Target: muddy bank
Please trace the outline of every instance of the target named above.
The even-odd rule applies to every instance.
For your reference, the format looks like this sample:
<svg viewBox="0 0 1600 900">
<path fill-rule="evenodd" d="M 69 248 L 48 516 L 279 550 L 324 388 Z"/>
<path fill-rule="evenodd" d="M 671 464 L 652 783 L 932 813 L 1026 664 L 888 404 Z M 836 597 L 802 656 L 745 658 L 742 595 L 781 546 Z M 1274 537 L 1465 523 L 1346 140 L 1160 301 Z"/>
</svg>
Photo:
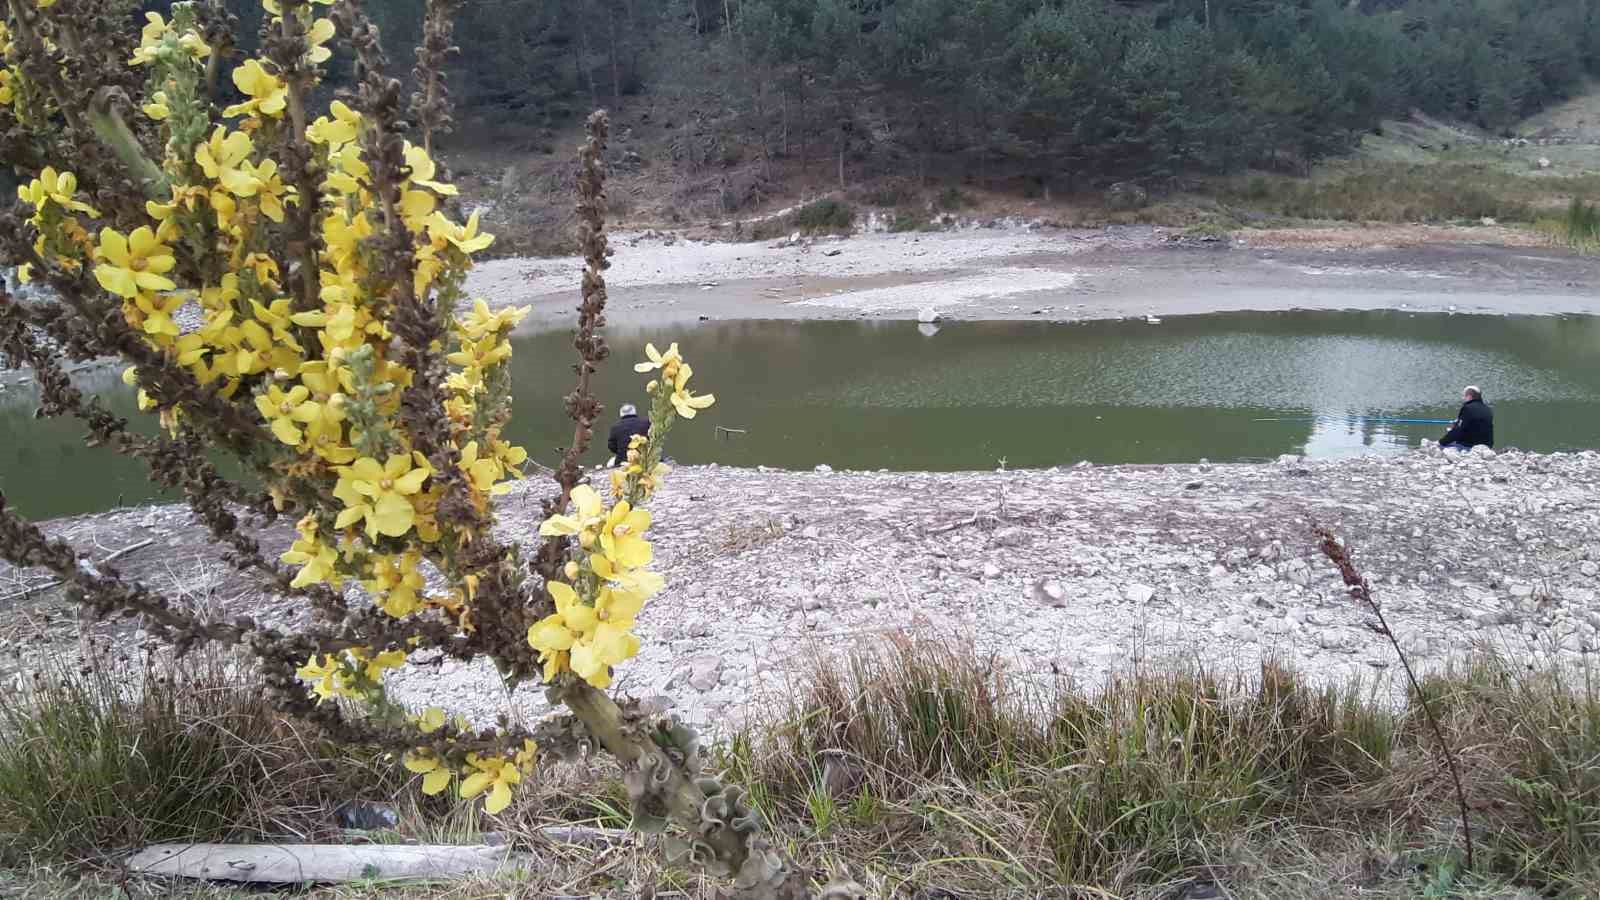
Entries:
<svg viewBox="0 0 1600 900">
<path fill-rule="evenodd" d="M 613 323 L 655 325 L 709 319 L 909 319 L 930 308 L 946 318 L 973 320 L 1034 319 L 1048 321 L 1198 314 L 1229 311 L 1381 309 L 1508 314 L 1600 314 L 1600 261 L 1529 243 L 1529 234 L 1500 228 L 1417 228 L 1239 231 L 1232 240 L 1204 241 L 1170 229 L 1139 227 L 1080 230 L 1045 228 L 986 229 L 932 234 L 869 234 L 788 244 L 704 243 L 620 234 L 609 278 Z M 571 314 L 581 263 L 574 259 L 499 259 L 477 266 L 468 282 L 468 291 L 497 305 L 532 304 L 531 327 L 560 327 Z"/>
<path fill-rule="evenodd" d="M 1553 651 L 1578 660 L 1599 649 L 1600 453 L 1464 455 L 1431 450 L 1391 457 L 1221 466 L 1094 467 L 990 473 L 797 473 L 702 467 L 675 472 L 656 507 L 658 556 L 669 587 L 639 619 L 644 652 L 618 675 L 621 689 L 640 696 L 668 695 L 687 719 L 722 731 L 734 725 L 754 699 L 781 694 L 794 667 L 855 642 L 906 629 L 959 635 L 1041 681 L 1066 675 L 1092 679 L 1137 660 L 1178 656 L 1209 664 L 1252 665 L 1267 654 L 1289 659 L 1323 679 L 1359 673 L 1384 682 L 1395 673 L 1394 658 L 1364 609 L 1352 602 L 1308 535 L 1313 522 L 1330 526 L 1349 540 L 1403 641 L 1424 667 L 1484 644 L 1514 656 Z M 153 543 L 116 560 L 120 568 L 220 615 L 245 610 L 266 621 L 290 623 L 300 614 L 295 603 L 256 594 L 209 557 L 186 509 L 160 506 L 57 521 L 50 528 L 100 557 L 145 540 Z M 510 708 L 487 665 L 444 664 L 438 676 L 400 676 L 395 689 L 409 701 L 457 706 L 486 721 L 503 710 L 533 716 L 544 708 L 538 691 L 522 691 Z M 0 569 L 0 596 L 10 595 L 3 648 L 17 665 L 49 646 L 73 646 L 79 628 L 48 590 L 19 601 L 14 590 L 46 579 Z M 507 539 L 534 542 L 544 481 L 533 481 L 506 498 L 499 529 Z M 281 526 L 262 536 L 269 547 L 285 547 L 292 536 Z"/>
</svg>

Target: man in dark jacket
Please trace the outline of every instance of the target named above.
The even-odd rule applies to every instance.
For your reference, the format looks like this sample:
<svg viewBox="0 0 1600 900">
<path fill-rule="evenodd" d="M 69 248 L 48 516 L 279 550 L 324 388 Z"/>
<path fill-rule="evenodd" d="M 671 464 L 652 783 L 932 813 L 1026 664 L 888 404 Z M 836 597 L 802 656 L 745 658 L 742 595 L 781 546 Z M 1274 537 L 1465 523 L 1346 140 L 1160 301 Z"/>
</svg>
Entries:
<svg viewBox="0 0 1600 900">
<path fill-rule="evenodd" d="M 634 435 L 647 436 L 651 426 L 648 418 L 639 416 L 636 407 L 631 404 L 624 404 L 619 408 L 620 418 L 610 429 L 607 446 L 612 455 L 611 465 L 620 465 L 626 460 L 630 442 Z"/>
<path fill-rule="evenodd" d="M 1481 390 L 1475 386 L 1467 386 L 1463 392 L 1463 404 L 1453 425 L 1439 441 L 1441 447 L 1469 450 L 1480 445 L 1493 448 L 1493 416 L 1491 408 L 1483 399 Z"/>
</svg>

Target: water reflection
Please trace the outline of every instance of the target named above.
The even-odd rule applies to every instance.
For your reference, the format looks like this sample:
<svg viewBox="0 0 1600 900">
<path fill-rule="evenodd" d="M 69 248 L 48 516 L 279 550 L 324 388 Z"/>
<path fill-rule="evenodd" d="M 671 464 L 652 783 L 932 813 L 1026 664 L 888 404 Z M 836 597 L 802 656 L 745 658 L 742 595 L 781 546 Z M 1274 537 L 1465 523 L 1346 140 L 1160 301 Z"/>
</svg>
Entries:
<svg viewBox="0 0 1600 900">
<path fill-rule="evenodd" d="M 606 407 L 643 402 L 641 381 L 630 369 L 647 340 L 679 340 L 693 360 L 700 390 L 718 394 L 719 403 L 673 437 L 673 454 L 680 462 L 799 468 L 990 469 L 1002 457 L 1014 468 L 1070 464 L 1085 458 L 1102 463 L 1269 459 L 1286 452 L 1320 456 L 1397 452 L 1441 433 L 1441 426 L 1374 422 L 1358 416 L 1452 418 L 1462 384 L 1483 384 L 1494 407 L 1501 443 L 1538 450 L 1600 446 L 1600 318 L 1421 316 L 1399 313 L 1286 313 L 1167 318 L 1159 328 L 1137 320 L 1093 323 L 721 322 L 649 330 L 610 329 L 613 358 L 595 385 Z M 156 496 L 138 465 L 82 445 L 82 430 L 70 422 L 34 421 L 27 391 L 0 393 L 0 491 L 30 516 L 65 515 Z M 513 438 L 548 465 L 572 434 L 557 412 L 571 383 L 570 337 L 560 331 L 519 338 L 513 363 L 516 394 Z M 112 371 L 84 385 L 145 431 L 154 427 Z"/>
</svg>

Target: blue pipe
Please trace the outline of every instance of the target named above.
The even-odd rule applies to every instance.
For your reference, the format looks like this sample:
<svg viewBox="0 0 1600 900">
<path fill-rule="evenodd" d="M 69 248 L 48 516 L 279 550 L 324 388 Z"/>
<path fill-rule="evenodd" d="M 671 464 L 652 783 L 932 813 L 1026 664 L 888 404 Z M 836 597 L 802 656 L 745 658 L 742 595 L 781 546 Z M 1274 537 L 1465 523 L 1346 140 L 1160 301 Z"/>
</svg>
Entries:
<svg viewBox="0 0 1600 900">
<path fill-rule="evenodd" d="M 1305 421 L 1331 420 L 1364 421 L 1400 424 L 1453 425 L 1455 420 L 1420 418 L 1407 418 L 1383 416 L 1353 416 L 1314 416 L 1271 418 L 1259 418 L 1252 421 L 1261 422 Z"/>
</svg>

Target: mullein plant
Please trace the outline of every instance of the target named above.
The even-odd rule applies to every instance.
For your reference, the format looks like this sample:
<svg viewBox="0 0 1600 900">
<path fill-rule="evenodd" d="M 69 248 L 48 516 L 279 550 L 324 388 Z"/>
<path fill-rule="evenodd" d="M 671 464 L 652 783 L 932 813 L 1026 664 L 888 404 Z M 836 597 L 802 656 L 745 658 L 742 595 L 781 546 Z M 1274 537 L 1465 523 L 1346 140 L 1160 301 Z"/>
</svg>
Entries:
<svg viewBox="0 0 1600 900">
<path fill-rule="evenodd" d="M 443 65 L 452 52 L 449 14 L 460 0 L 430 0 L 410 99 L 387 71 L 376 30 L 355 1 L 266 0 L 260 57 L 240 59 L 220 0 L 174 3 L 168 13 L 125 22 L 105 0 L 4 0 L 0 32 L 0 151 L 24 183 L 0 227 L 0 261 L 52 289 L 58 302 L 23 305 L 0 292 L 0 350 L 33 368 L 43 414 L 81 419 L 91 442 L 144 460 L 156 482 L 182 493 L 225 559 L 272 592 L 301 599 L 311 613 L 308 627 L 288 632 L 242 617 L 210 620 L 46 534 L 0 501 L 0 556 L 19 566 L 47 568 L 63 581 L 68 597 L 102 616 L 136 616 L 181 654 L 208 642 L 247 650 L 282 707 L 344 743 L 390 751 L 430 795 L 451 790 L 499 814 L 544 761 L 601 746 L 620 760 L 640 828 L 665 831 L 664 847 L 725 877 L 747 896 L 805 896 L 805 881 L 773 846 L 741 793 L 711 777 L 694 733 L 606 693 L 616 669 L 639 652 L 635 619 L 664 583 L 652 567 L 650 502 L 667 472 L 660 459 L 667 431 L 714 401 L 690 387 L 693 370 L 674 343 L 635 366 L 648 381 L 653 426 L 599 490 L 585 483 L 580 463 L 601 410 L 589 385 L 606 357 L 605 113 L 592 115 L 580 157 L 577 209 L 585 265 L 575 338 L 577 384 L 564 403 L 574 427 L 533 553 L 494 537 L 495 505 L 528 457 L 505 437 L 510 414 L 509 335 L 526 310 L 495 308 L 463 291 L 473 256 L 492 244 L 476 213 L 463 218 L 433 142 L 451 125 Z M 438 706 L 406 711 L 386 698 L 385 677 L 400 666 L 489 657 L 509 688 L 538 683 L 566 711 L 535 724 L 476 728 Z M 44 336 L 74 360 L 121 356 L 141 407 L 161 421 L 154 437 L 141 435 L 74 386 Z M 336 45 L 355 58 L 355 88 L 314 110 L 314 92 Z M 249 526 L 292 515 L 298 538 L 278 559 L 263 552 Z M 225 478 L 206 450 L 233 457 L 250 480 Z"/>
</svg>

